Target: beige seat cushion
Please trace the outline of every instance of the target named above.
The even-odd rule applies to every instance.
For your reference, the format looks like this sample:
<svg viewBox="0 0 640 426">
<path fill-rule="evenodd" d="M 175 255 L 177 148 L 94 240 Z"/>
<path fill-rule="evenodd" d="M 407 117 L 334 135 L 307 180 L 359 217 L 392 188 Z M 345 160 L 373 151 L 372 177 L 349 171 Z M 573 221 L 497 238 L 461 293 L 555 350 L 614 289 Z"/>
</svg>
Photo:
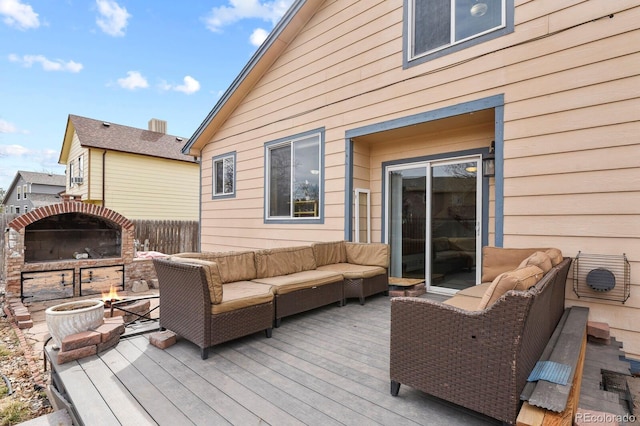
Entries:
<svg viewBox="0 0 640 426">
<path fill-rule="evenodd" d="M 281 276 L 316 269 L 316 263 L 312 246 L 299 246 L 297 247 L 292 247 L 260 250 L 255 252 L 256 278 L 265 278 Z"/>
<path fill-rule="evenodd" d="M 191 258 L 209 261 L 217 263 L 220 271 L 221 278 L 223 283 L 227 283 L 239 281 L 249 281 L 256 278 L 255 256 L 254 251 L 242 251 L 236 252 L 233 251 L 229 252 L 185 252 L 172 255 L 172 257 Z"/>
<path fill-rule="evenodd" d="M 464 295 L 457 293 L 456 295 L 445 301 L 442 303 L 449 305 L 465 310 L 470 311 L 475 311 L 479 310 L 478 308 L 480 297 L 476 297 Z"/>
<path fill-rule="evenodd" d="M 234 283 L 223 284 L 223 295 L 222 302 L 218 304 L 211 304 L 211 314 L 218 314 L 270 302 L 273 300 L 274 296 L 271 286 L 256 283 L 249 281 L 239 281 Z"/>
<path fill-rule="evenodd" d="M 512 290 L 527 290 L 538 282 L 544 274 L 542 270 L 536 266 L 526 266 L 526 267 L 503 273 L 498 276 L 487 289 L 478 306 L 478 310 L 483 310 L 490 306 L 506 292 Z"/>
<path fill-rule="evenodd" d="M 526 266 L 538 266 L 545 274 L 551 270 L 553 266 L 551 258 L 545 252 L 537 251 L 525 259 L 521 262 L 518 268 L 522 268 Z"/>
<path fill-rule="evenodd" d="M 537 251 L 544 251 L 548 249 L 544 248 L 505 248 L 486 246 L 482 248 L 482 275 L 481 282 L 493 281 L 496 277 L 502 273 L 516 269 L 522 261 Z"/>
<path fill-rule="evenodd" d="M 194 265 L 202 267 L 205 272 L 205 274 L 212 304 L 219 304 L 223 299 L 223 288 L 218 266 L 215 262 L 211 262 L 206 260 L 181 257 L 172 257 L 168 258 L 174 262 Z"/>
<path fill-rule="evenodd" d="M 323 266 L 319 266 L 316 270 L 335 272 L 341 274 L 346 279 L 360 279 L 369 278 L 380 275 L 386 275 L 386 269 L 378 266 L 359 265 L 347 263 L 337 263 L 333 264 L 328 264 Z"/>
<path fill-rule="evenodd" d="M 491 282 L 486 282 L 481 284 L 466 288 L 457 292 L 456 295 L 462 295 L 474 297 L 481 299 L 489 286 L 493 283 Z"/>
<path fill-rule="evenodd" d="M 317 267 L 331 264 L 342 263 L 346 263 L 347 259 L 345 245 L 345 241 L 335 241 L 333 242 L 321 242 L 313 243 L 312 246 Z"/>
<path fill-rule="evenodd" d="M 252 281 L 254 282 L 271 285 L 275 294 L 280 295 L 292 292 L 301 289 L 310 288 L 340 281 L 344 280 L 341 274 L 329 271 L 313 270 L 309 270 L 287 275 L 263 278 L 258 278 Z"/>
<path fill-rule="evenodd" d="M 345 242 L 346 255 L 348 263 L 361 265 L 374 266 L 379 266 L 383 268 L 388 268 L 390 254 L 388 245 L 381 243 L 361 243 Z"/>
</svg>

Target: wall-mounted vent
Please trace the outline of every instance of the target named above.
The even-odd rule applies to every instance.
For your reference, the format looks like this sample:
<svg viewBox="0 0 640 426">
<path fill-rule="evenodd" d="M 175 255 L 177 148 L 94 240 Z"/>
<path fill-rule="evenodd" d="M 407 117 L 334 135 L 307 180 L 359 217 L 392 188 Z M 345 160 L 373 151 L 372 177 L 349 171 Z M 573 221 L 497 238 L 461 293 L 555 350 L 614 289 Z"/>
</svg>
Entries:
<svg viewBox="0 0 640 426">
<path fill-rule="evenodd" d="M 579 252 L 574 261 L 573 269 L 574 292 L 579 297 L 592 298 L 622 302 L 623 304 L 630 296 L 630 265 L 625 254 L 619 255 L 610 255 L 588 254 Z"/>
</svg>

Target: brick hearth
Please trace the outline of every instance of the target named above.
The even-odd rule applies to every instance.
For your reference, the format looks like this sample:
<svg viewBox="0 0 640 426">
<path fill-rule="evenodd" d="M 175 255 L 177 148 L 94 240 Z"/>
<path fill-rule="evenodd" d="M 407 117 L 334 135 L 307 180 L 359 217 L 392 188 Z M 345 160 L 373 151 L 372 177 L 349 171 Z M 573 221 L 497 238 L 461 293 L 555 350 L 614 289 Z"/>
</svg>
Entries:
<svg viewBox="0 0 640 426">
<path fill-rule="evenodd" d="M 4 264 L 6 280 L 6 293 L 17 297 L 21 297 L 21 273 L 28 272 L 37 272 L 68 269 L 73 270 L 75 283 L 81 283 L 80 268 L 124 265 L 124 279 L 125 285 L 130 282 L 129 272 L 134 256 L 134 226 L 132 222 L 113 210 L 90 204 L 76 201 L 69 201 L 53 205 L 42 207 L 17 217 L 8 224 L 8 229 L 5 241 L 5 260 Z M 26 227 L 34 223 L 52 216 L 61 215 L 68 213 L 77 213 L 97 217 L 119 227 L 121 231 L 121 240 L 120 257 L 114 257 L 79 259 L 68 259 L 38 262 L 25 262 L 25 233 Z M 74 296 L 79 296 L 79 286 L 75 285 Z"/>
</svg>

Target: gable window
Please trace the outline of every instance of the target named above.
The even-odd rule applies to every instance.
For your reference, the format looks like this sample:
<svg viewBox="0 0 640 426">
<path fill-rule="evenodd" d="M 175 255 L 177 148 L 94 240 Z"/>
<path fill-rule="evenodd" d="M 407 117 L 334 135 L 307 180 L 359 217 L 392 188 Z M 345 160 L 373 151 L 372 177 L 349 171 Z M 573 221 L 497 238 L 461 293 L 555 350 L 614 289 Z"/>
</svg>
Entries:
<svg viewBox="0 0 640 426">
<path fill-rule="evenodd" d="M 17 200 L 19 200 L 21 199 L 21 186 L 17 186 L 17 196 L 16 194 Z"/>
<path fill-rule="evenodd" d="M 265 145 L 266 176 L 265 213 L 266 221 L 273 221 L 292 220 L 296 222 L 301 221 L 320 221 L 322 208 L 321 202 L 322 186 L 322 157 L 324 137 L 324 130 L 316 130 L 301 135 L 272 142 Z"/>
<path fill-rule="evenodd" d="M 23 188 L 22 193 L 23 191 L 23 199 L 27 199 L 28 198 L 27 193 L 28 195 L 27 188 L 28 188 L 26 184 L 25 184 L 21 187 Z"/>
<path fill-rule="evenodd" d="M 234 152 L 218 156 L 212 158 L 213 168 L 213 198 L 227 198 L 235 196 L 235 187 L 236 175 L 235 171 L 236 153 Z"/>
<path fill-rule="evenodd" d="M 433 55 L 435 57 L 469 46 L 506 33 L 507 30 L 513 31 L 513 0 L 406 0 L 407 12 L 407 53 L 406 57 L 409 61 Z"/>
</svg>

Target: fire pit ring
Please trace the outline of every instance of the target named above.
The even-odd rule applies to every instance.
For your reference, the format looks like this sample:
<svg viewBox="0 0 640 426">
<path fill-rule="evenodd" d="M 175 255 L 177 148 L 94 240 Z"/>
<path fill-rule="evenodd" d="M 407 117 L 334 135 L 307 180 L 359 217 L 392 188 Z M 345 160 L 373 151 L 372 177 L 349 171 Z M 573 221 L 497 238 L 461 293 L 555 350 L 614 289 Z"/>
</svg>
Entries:
<svg viewBox="0 0 640 426">
<path fill-rule="evenodd" d="M 45 316 L 48 329 L 55 346 L 61 348 L 61 341 L 67 336 L 89 330 L 98 327 L 103 324 L 104 318 L 104 302 L 100 300 L 88 299 L 90 300 L 74 301 L 53 306 L 45 310 Z"/>
</svg>

